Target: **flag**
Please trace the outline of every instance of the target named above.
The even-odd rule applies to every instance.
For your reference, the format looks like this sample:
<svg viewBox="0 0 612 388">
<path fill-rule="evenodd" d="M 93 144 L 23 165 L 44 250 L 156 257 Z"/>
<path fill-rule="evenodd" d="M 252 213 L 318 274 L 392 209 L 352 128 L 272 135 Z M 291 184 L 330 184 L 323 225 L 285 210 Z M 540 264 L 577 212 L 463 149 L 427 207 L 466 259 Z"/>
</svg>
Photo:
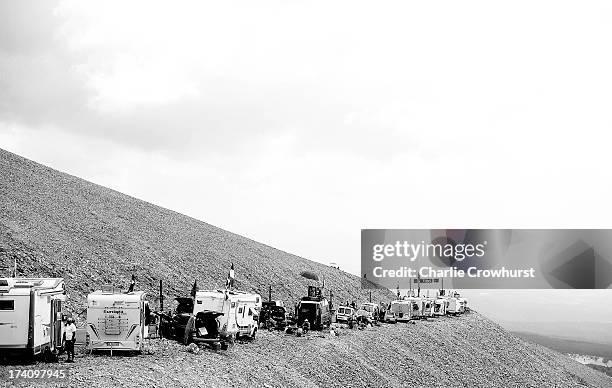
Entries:
<svg viewBox="0 0 612 388">
<path fill-rule="evenodd" d="M 231 289 L 234 285 L 235 277 L 234 266 L 232 262 L 231 266 L 226 282 L 226 289 Z"/>
<path fill-rule="evenodd" d="M 194 280 L 193 286 L 192 287 L 191 294 L 190 294 L 192 298 L 195 298 L 196 294 L 197 291 L 199 290 L 197 284 L 197 280 Z"/>
</svg>

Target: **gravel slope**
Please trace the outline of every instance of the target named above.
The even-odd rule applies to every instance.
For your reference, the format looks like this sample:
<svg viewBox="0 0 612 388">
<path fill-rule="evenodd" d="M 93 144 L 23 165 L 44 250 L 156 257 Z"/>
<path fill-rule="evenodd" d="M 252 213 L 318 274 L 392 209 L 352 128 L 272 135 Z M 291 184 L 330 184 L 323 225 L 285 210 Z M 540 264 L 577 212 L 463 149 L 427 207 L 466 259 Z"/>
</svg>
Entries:
<svg viewBox="0 0 612 388">
<path fill-rule="evenodd" d="M 166 297 L 187 296 L 195 278 L 202 289 L 224 286 L 231 261 L 235 264 L 237 289 L 259 292 L 267 297 L 268 284 L 275 284 L 273 299 L 282 299 L 290 305 L 304 295 L 308 284 L 314 283 L 300 276 L 301 271 L 312 271 L 323 277 L 327 286 L 339 300 L 365 300 L 367 293 L 361 289 L 359 278 L 339 270 L 284 252 L 186 216 L 151 204 L 55 170 L 0 149 L 0 264 L 11 265 L 16 256 L 20 276 L 51 276 L 64 277 L 75 309 L 80 309 L 87 293 L 106 284 L 127 288 L 132 272 L 137 275 L 139 288 L 150 291 L 157 295 L 159 279 L 164 280 Z M 373 292 L 373 300 L 388 300 L 392 295 L 387 289 Z"/>
<path fill-rule="evenodd" d="M 295 337 L 276 332 L 264 332 L 253 342 L 238 343 L 227 351 L 202 350 L 199 354 L 188 353 L 183 345 L 163 339 L 150 341 L 154 354 L 128 357 L 95 355 L 82 355 L 75 364 L 59 364 L 71 368 L 71 379 L 68 386 L 109 387 L 113 386 L 148 387 L 242 387 L 249 386 L 272 387 L 320 387 L 339 386 L 384 387 L 398 386 L 425 387 L 612 387 L 612 378 L 582 365 L 559 353 L 524 341 L 505 331 L 497 325 L 475 313 L 458 317 L 448 317 L 409 324 L 384 325 L 363 330 L 339 329 L 340 336 L 310 332 L 306 337 Z M 4 376 L 8 367 L 0 367 L 0 376 Z"/>
</svg>

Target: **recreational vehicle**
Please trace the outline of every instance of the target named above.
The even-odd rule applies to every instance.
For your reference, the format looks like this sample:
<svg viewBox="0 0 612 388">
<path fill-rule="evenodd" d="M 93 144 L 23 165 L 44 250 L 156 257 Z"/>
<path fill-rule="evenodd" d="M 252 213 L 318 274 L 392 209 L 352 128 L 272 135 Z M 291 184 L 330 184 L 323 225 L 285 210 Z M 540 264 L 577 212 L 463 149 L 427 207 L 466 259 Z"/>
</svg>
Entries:
<svg viewBox="0 0 612 388">
<path fill-rule="evenodd" d="M 459 293 L 455 292 L 448 299 L 447 313 L 452 314 L 454 315 L 463 313 L 465 310 L 465 301 L 460 297 Z"/>
<path fill-rule="evenodd" d="M 433 310 L 434 316 L 441 316 L 446 315 L 446 308 L 447 302 L 446 298 L 444 298 L 438 297 L 433 303 Z"/>
<path fill-rule="evenodd" d="M 148 328 L 151 318 L 149 305 L 146 299 L 146 293 L 142 291 L 123 293 L 118 290 L 110 289 L 92 292 L 87 296 L 87 340 L 91 350 L 97 350 L 142 351 L 143 339 L 148 338 Z"/>
<path fill-rule="evenodd" d="M 297 325 L 302 326 L 306 320 L 309 322 L 311 328 L 316 329 L 321 329 L 331 324 L 331 315 L 330 306 L 328 301 L 322 294 L 320 287 L 308 286 L 308 296 L 301 298 L 296 307 Z"/>
<path fill-rule="evenodd" d="M 260 295 L 237 291 L 211 290 L 196 292 L 195 303 L 193 310 L 193 316 L 197 319 L 199 314 L 201 316 L 208 312 L 212 312 L 220 314 L 216 318 L 217 322 L 217 326 L 220 331 L 230 336 L 255 338 L 257 332 L 259 312 L 262 306 L 262 300 Z M 196 327 L 203 336 L 205 327 Z"/>
<path fill-rule="evenodd" d="M 49 361 L 61 350 L 63 341 L 65 314 L 63 314 L 63 303 L 66 299 L 64 279 L 60 278 L 0 278 L 0 352 L 4 353 L 13 352 L 22 352 L 32 356 L 43 353 Z"/>
<path fill-rule="evenodd" d="M 397 322 L 406 322 L 419 317 L 420 304 L 415 301 L 411 300 L 397 300 L 391 302 L 391 306 L 389 310 L 393 313 L 395 317 Z"/>
<path fill-rule="evenodd" d="M 411 319 L 419 319 L 424 316 L 423 315 L 423 299 L 419 297 L 416 297 L 413 296 L 409 297 L 405 297 L 404 300 L 405 301 L 411 304 Z"/>
<path fill-rule="evenodd" d="M 434 299 L 425 297 L 421 299 L 421 316 L 422 318 L 433 317 L 434 315 Z"/>
</svg>

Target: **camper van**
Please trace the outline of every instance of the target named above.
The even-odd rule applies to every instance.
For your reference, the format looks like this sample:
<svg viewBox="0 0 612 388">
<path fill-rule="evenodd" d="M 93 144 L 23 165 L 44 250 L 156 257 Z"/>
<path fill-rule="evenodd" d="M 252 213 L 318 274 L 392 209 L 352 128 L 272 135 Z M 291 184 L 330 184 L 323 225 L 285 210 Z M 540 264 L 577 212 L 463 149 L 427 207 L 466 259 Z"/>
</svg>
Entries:
<svg viewBox="0 0 612 388">
<path fill-rule="evenodd" d="M 407 300 L 396 300 L 391 302 L 390 310 L 396 318 L 396 322 L 407 322 L 420 316 L 420 300 L 418 303 L 413 300 Z"/>
<path fill-rule="evenodd" d="M 255 338 L 257 331 L 259 314 L 262 306 L 262 299 L 260 295 L 237 291 L 210 290 L 196 292 L 193 314 L 197 319 L 199 313 L 214 312 L 220 314 L 216 317 L 218 329 L 222 332 L 232 336 Z"/>
<path fill-rule="evenodd" d="M 97 350 L 142 351 L 143 339 L 148 338 L 148 326 L 151 320 L 150 308 L 146 297 L 146 293 L 142 291 L 123 293 L 115 289 L 107 289 L 90 293 L 87 298 L 87 341 L 91 350 Z"/>
<path fill-rule="evenodd" d="M 43 353 L 50 361 L 61 350 L 63 341 L 65 314 L 63 314 L 63 305 L 66 299 L 64 279 L 60 278 L 0 278 L 0 353 L 17 352 L 22 352 L 32 356 Z"/>
<path fill-rule="evenodd" d="M 421 316 L 422 318 L 433 317 L 434 315 L 434 299 L 426 297 L 425 298 L 421 298 Z"/>
<path fill-rule="evenodd" d="M 434 316 L 442 316 L 446 315 L 447 298 L 438 297 L 433 303 L 433 312 Z"/>
<path fill-rule="evenodd" d="M 363 303 L 360 308 L 356 313 L 358 318 L 369 322 L 376 322 L 379 318 L 379 314 L 380 308 L 377 304 L 369 302 Z"/>
<path fill-rule="evenodd" d="M 455 292 L 448 299 L 447 313 L 452 314 L 454 315 L 463 313 L 465 310 L 465 302 L 466 301 L 461 298 L 459 293 Z"/>
<path fill-rule="evenodd" d="M 331 314 L 329 302 L 323 295 L 320 287 L 310 286 L 308 288 L 308 296 L 301 298 L 296 307 L 297 324 L 300 326 L 307 320 L 310 324 L 311 328 L 319 330 L 331 324 Z"/>
<path fill-rule="evenodd" d="M 423 299 L 419 297 L 409 296 L 411 297 L 405 297 L 403 300 L 411 305 L 411 318 L 409 319 L 419 319 L 423 317 Z"/>
</svg>

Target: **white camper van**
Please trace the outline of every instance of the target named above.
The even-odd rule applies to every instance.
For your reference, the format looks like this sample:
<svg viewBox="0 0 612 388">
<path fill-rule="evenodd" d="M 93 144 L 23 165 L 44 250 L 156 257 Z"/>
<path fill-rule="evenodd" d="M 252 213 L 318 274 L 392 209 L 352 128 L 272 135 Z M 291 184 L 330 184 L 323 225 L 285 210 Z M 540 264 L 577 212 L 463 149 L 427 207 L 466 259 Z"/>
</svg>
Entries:
<svg viewBox="0 0 612 388">
<path fill-rule="evenodd" d="M 420 315 L 420 300 L 418 304 L 416 300 L 407 300 L 396 300 L 391 302 L 390 310 L 396 318 L 396 322 L 406 322 L 419 317 Z"/>
<path fill-rule="evenodd" d="M 262 300 L 260 295 L 237 291 L 211 290 L 196 292 L 193 316 L 198 317 L 198 313 L 203 312 L 215 312 L 220 314 L 216 318 L 218 328 L 220 332 L 233 336 L 255 338 L 257 331 L 259 314 L 262 304 Z M 198 330 L 205 330 L 203 327 Z"/>
<path fill-rule="evenodd" d="M 425 318 L 428 317 L 433 317 L 434 315 L 434 299 L 426 297 L 422 298 L 421 299 L 421 307 L 422 305 L 421 313 L 421 317 Z"/>
<path fill-rule="evenodd" d="M 108 289 L 91 293 L 87 296 L 87 338 L 91 350 L 99 350 L 142 351 L 143 339 L 148 338 L 148 326 L 150 319 L 150 310 L 145 291 L 140 291 L 127 293 L 123 293 L 115 289 Z"/>
<path fill-rule="evenodd" d="M 21 351 L 33 356 L 42 353 L 49 358 L 57 354 L 62 347 L 65 315 L 63 315 L 63 303 L 66 299 L 64 280 L 60 278 L 0 278 L 0 352 Z"/>
<path fill-rule="evenodd" d="M 448 298 L 448 301 L 447 312 L 454 315 L 463 313 L 465 310 L 465 302 L 466 301 L 461 298 L 459 293 L 455 292 L 452 296 Z"/>
<path fill-rule="evenodd" d="M 446 315 L 447 299 L 442 297 L 438 297 L 433 303 L 433 310 L 434 316 L 442 316 Z"/>
</svg>

